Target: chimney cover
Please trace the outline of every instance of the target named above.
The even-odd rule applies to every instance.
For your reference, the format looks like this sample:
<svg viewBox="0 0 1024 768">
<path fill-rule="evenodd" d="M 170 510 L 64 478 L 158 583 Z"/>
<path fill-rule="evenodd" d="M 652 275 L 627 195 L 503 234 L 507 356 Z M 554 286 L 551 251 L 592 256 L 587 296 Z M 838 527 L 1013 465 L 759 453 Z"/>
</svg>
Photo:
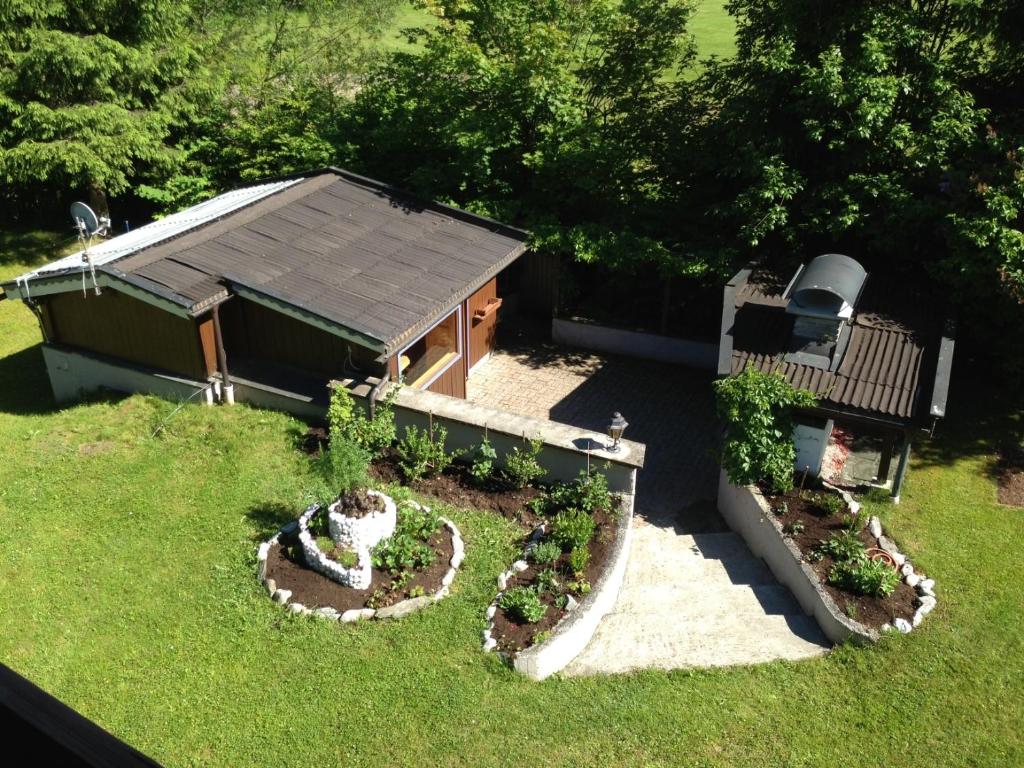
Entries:
<svg viewBox="0 0 1024 768">
<path fill-rule="evenodd" d="M 815 257 L 798 276 L 790 292 L 791 300 L 787 310 L 795 314 L 850 318 L 867 276 L 866 272 L 856 260 L 841 254 L 826 254 Z"/>
</svg>

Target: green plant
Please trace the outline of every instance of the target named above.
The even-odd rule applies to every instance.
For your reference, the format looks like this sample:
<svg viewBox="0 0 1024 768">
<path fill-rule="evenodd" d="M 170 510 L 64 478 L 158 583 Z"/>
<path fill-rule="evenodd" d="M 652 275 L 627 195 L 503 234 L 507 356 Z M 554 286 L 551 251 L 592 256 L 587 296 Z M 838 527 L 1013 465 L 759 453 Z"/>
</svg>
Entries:
<svg viewBox="0 0 1024 768">
<path fill-rule="evenodd" d="M 553 563 L 562 555 L 562 547 L 555 541 L 546 540 L 537 543 L 533 548 L 530 556 L 533 561 L 539 564 L 544 565 Z"/>
<path fill-rule="evenodd" d="M 749 365 L 741 374 L 714 382 L 718 413 L 725 424 L 725 437 L 722 449 L 722 465 L 732 483 L 743 485 L 762 482 L 776 492 L 784 492 L 792 489 L 795 457 L 792 412 L 794 408 L 815 406 L 817 400 L 809 391 L 794 389 L 779 372 L 763 373 Z"/>
<path fill-rule="evenodd" d="M 543 441 L 538 438 L 529 442 L 529 448 L 514 447 L 505 459 L 505 464 L 502 470 L 502 475 L 509 486 L 515 489 L 521 489 L 548 473 L 537 461 L 543 447 Z"/>
<path fill-rule="evenodd" d="M 564 552 L 587 546 L 596 528 L 596 524 L 591 516 L 577 509 L 569 509 L 558 513 L 552 522 L 551 529 L 551 538 L 560 545 Z"/>
<path fill-rule="evenodd" d="M 574 574 L 578 577 L 582 577 L 585 572 L 590 560 L 590 554 L 589 549 L 585 546 L 580 546 L 573 549 L 569 555 L 569 565 Z"/>
<path fill-rule="evenodd" d="M 425 477 L 432 477 L 444 471 L 458 454 L 458 452 L 448 453 L 445 448 L 447 430 L 443 425 L 431 430 L 421 430 L 414 426 L 407 426 L 404 438 L 399 441 L 397 448 L 400 468 L 408 481 L 413 481 Z"/>
<path fill-rule="evenodd" d="M 441 526 L 441 517 L 432 511 L 422 507 L 418 509 L 404 504 L 397 513 L 395 535 L 407 535 L 426 543 L 430 538 Z"/>
<path fill-rule="evenodd" d="M 578 578 L 577 580 L 571 581 L 566 585 L 569 590 L 579 595 L 583 595 L 588 594 L 591 590 L 591 585 L 586 579 Z"/>
<path fill-rule="evenodd" d="M 865 555 L 856 559 L 837 562 L 829 572 L 828 579 L 830 583 L 854 593 L 878 597 L 887 597 L 895 591 L 900 579 L 899 573 L 881 560 L 870 560 Z"/>
<path fill-rule="evenodd" d="M 845 511 L 847 507 L 845 501 L 839 496 L 833 493 L 827 492 L 821 492 L 815 496 L 815 503 L 817 507 L 827 515 L 834 515 L 839 514 Z"/>
<path fill-rule="evenodd" d="M 352 550 L 336 548 L 335 553 L 335 559 L 340 565 L 346 568 L 355 568 L 358 564 L 358 554 Z"/>
<path fill-rule="evenodd" d="M 327 510 L 327 504 L 330 502 L 320 501 L 320 509 L 311 515 L 307 523 L 307 529 L 313 538 L 326 537 L 329 535 L 329 526 Z M 325 492 L 324 497 L 329 496 Z"/>
<path fill-rule="evenodd" d="M 327 554 L 333 552 L 335 548 L 335 543 L 329 536 L 317 535 L 314 540 L 316 546 L 322 553 Z"/>
<path fill-rule="evenodd" d="M 343 437 L 339 437 L 332 439 L 328 448 L 312 459 L 314 472 L 321 479 L 316 491 L 325 507 L 340 494 L 353 489 L 367 486 L 369 482 L 368 470 L 371 457 L 368 451 Z"/>
<path fill-rule="evenodd" d="M 789 511 L 788 504 L 784 501 L 780 501 L 773 509 L 774 514 L 779 517 L 786 515 Z"/>
<path fill-rule="evenodd" d="M 802 521 L 798 520 L 786 524 L 783 528 L 783 532 L 792 535 L 801 535 L 805 530 L 806 526 Z"/>
<path fill-rule="evenodd" d="M 395 575 L 405 571 L 426 567 L 433 562 L 435 555 L 434 550 L 428 545 L 408 534 L 396 532 L 394 535 L 378 544 L 372 551 L 372 561 L 374 566 Z"/>
<path fill-rule="evenodd" d="M 846 603 L 844 610 L 845 615 L 849 618 L 856 620 L 858 613 L 858 606 L 854 603 Z"/>
<path fill-rule="evenodd" d="M 537 633 L 533 638 L 533 645 L 539 645 L 545 642 L 550 638 L 552 634 L 551 630 L 544 630 Z"/>
<path fill-rule="evenodd" d="M 328 409 L 328 421 L 332 443 L 336 438 L 341 438 L 358 446 L 374 457 L 380 455 L 394 443 L 396 433 L 392 403 L 398 391 L 397 387 L 391 388 L 387 395 L 376 403 L 373 416 L 369 418 L 356 406 L 351 394 L 342 386 L 336 386 L 332 392 Z"/>
<path fill-rule="evenodd" d="M 542 603 L 536 591 L 530 587 L 518 586 L 510 589 L 503 593 L 498 604 L 510 619 L 518 623 L 536 623 L 546 614 L 547 606 Z"/>
<path fill-rule="evenodd" d="M 819 558 L 828 555 L 838 562 L 857 560 L 865 556 L 865 546 L 854 532 L 848 530 L 832 535 L 829 539 L 818 546 L 815 551 L 819 554 Z"/>
<path fill-rule="evenodd" d="M 473 462 L 470 468 L 470 474 L 476 483 L 481 486 L 485 485 L 492 476 L 494 469 L 494 463 L 497 458 L 497 454 L 487 438 L 485 437 L 476 450 Z"/>
<path fill-rule="evenodd" d="M 392 577 L 391 590 L 396 591 L 403 589 L 411 580 L 413 576 L 412 571 L 401 571 Z"/>
<path fill-rule="evenodd" d="M 389 597 L 388 591 L 382 588 L 377 588 L 366 601 L 367 608 L 376 609 L 386 606 Z"/>
<path fill-rule="evenodd" d="M 423 597 L 426 593 L 424 587 L 419 585 L 412 588 L 409 592 L 409 596 L 412 598 Z"/>
<path fill-rule="evenodd" d="M 563 508 L 577 508 L 589 513 L 600 511 L 609 511 L 612 506 L 612 496 L 609 490 L 606 476 L 602 473 L 594 472 L 588 475 L 584 469 L 572 482 L 556 484 L 544 494 L 541 511 L 548 514 Z"/>
<path fill-rule="evenodd" d="M 551 568 L 547 568 L 536 575 L 534 583 L 538 592 L 547 592 L 556 593 L 560 585 L 557 580 L 555 571 Z"/>
</svg>

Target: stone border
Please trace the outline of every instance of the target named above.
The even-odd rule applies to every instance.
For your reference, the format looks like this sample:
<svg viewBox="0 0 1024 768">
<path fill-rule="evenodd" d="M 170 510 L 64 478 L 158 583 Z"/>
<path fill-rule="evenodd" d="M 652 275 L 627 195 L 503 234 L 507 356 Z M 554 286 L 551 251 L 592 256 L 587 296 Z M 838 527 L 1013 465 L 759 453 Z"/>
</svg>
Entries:
<svg viewBox="0 0 1024 768">
<path fill-rule="evenodd" d="M 368 619 L 397 619 L 411 614 L 439 601 L 448 595 L 458 569 L 464 560 L 465 548 L 461 534 L 454 522 L 444 517 L 440 517 L 441 522 L 450 531 L 452 538 L 453 554 L 449 562 L 449 568 L 442 579 L 441 587 L 432 594 L 408 599 L 380 609 L 351 609 L 341 612 L 331 607 L 312 609 L 291 600 L 292 592 L 286 589 L 278 588 L 275 581 L 266 577 L 266 563 L 271 545 L 278 544 L 281 535 L 293 533 L 298 530 L 298 520 L 293 520 L 284 526 L 268 540 L 260 544 L 257 549 L 258 575 L 261 584 L 265 586 L 271 599 L 287 608 L 291 613 L 316 616 L 320 618 L 347 623 Z M 411 500 L 398 503 L 429 512 L 429 508 Z"/>
<path fill-rule="evenodd" d="M 566 614 L 551 630 L 547 640 L 524 650 L 512 657 L 507 654 L 501 654 L 514 670 L 535 681 L 542 680 L 563 669 L 577 657 L 590 642 L 602 618 L 613 608 L 623 582 L 630 549 L 634 503 L 634 494 L 622 494 L 614 541 L 602 574 L 590 592 L 574 606 L 570 602 Z M 495 628 L 492 619 L 498 609 L 497 605 L 513 574 L 526 569 L 528 552 L 544 533 L 544 525 L 533 530 L 523 554 L 523 559 L 517 561 L 497 578 L 498 592 L 486 612 L 488 626 L 483 632 L 483 651 L 495 651 L 496 643 L 490 632 Z"/>
<path fill-rule="evenodd" d="M 723 469 L 720 474 L 718 509 L 732 529 L 741 535 L 753 553 L 764 560 L 775 577 L 792 592 L 806 613 L 813 616 L 829 640 L 836 643 L 851 640 L 858 642 L 876 642 L 880 636 L 879 632 L 847 617 L 828 593 L 812 566 L 804 560 L 801 552 L 791 539 L 783 533 L 783 525 L 770 510 L 767 501 L 756 487 L 732 485 Z M 879 548 L 889 553 L 897 563 L 906 582 L 917 589 L 919 606 L 912 623 L 900 618 L 894 622 L 896 630 L 906 633 L 935 607 L 934 582 L 915 574 L 908 560 L 882 532 L 880 522 L 873 516 L 868 522 L 869 532 L 878 540 Z M 842 495 L 852 513 L 859 513 L 860 505 L 850 494 L 832 486 L 827 486 Z"/>
</svg>

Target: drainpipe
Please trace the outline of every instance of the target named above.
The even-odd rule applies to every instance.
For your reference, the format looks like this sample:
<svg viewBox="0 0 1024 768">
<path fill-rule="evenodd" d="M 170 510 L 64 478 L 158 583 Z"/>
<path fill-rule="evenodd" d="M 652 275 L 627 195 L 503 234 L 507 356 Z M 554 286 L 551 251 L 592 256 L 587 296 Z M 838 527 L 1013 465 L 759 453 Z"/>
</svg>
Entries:
<svg viewBox="0 0 1024 768">
<path fill-rule="evenodd" d="M 909 434 L 905 434 L 896 475 L 893 485 L 892 498 L 894 504 L 899 504 L 900 500 L 900 494 L 908 466 L 911 448 L 911 442 Z"/>
<path fill-rule="evenodd" d="M 218 367 L 222 380 L 221 403 L 230 405 L 234 403 L 234 388 L 230 378 L 225 351 L 222 338 L 221 325 L 219 315 L 219 304 L 215 304 L 212 309 L 212 316 L 218 365 Z"/>
</svg>

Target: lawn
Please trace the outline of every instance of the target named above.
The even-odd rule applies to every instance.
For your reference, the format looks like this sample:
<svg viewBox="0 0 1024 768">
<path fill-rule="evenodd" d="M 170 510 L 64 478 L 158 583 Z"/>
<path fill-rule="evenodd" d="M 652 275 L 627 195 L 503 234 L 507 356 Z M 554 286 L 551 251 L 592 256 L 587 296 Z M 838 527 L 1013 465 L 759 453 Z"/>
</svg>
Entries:
<svg viewBox="0 0 1024 768">
<path fill-rule="evenodd" d="M 920 630 L 870 648 L 841 648 L 825 659 L 754 667 L 530 683 L 479 650 L 484 607 L 493 595 L 495 577 L 512 553 L 513 531 L 505 522 L 477 511 L 448 510 L 466 536 L 468 558 L 448 600 L 401 622 L 346 626 L 287 615 L 268 600 L 256 582 L 254 544 L 301 505 L 306 467 L 293 442 L 303 426 L 288 416 L 246 408 L 184 407 L 152 438 L 174 405 L 138 395 L 57 409 L 49 398 L 35 320 L 20 302 L 0 302 L 0 587 L 0 660 L 167 766 L 224 765 L 495 766 L 499 765 L 792 766 L 1007 766 L 1024 764 L 1024 635 L 1021 618 L 1023 513 L 995 503 L 993 448 L 1006 422 L 986 409 L 1007 403 L 955 380 L 949 413 L 934 442 L 917 450 L 901 506 L 878 508 L 905 551 L 938 583 L 939 605 Z M 22 272 L 28 250 L 7 238 L 0 256 L 0 278 Z"/>
</svg>

